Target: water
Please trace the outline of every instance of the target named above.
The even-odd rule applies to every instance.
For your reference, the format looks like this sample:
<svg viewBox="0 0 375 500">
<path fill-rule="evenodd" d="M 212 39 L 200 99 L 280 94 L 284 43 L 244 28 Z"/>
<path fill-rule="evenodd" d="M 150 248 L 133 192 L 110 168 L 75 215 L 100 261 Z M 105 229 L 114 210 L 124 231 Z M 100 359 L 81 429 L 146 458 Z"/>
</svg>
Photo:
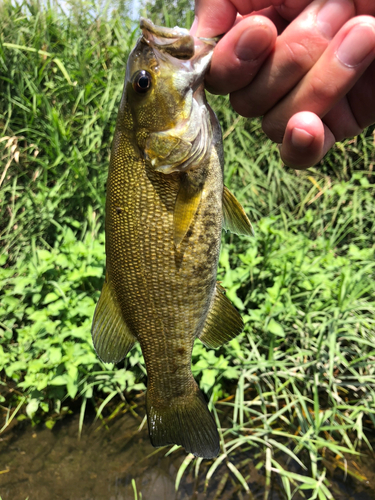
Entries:
<svg viewBox="0 0 375 500">
<path fill-rule="evenodd" d="M 247 495 L 235 482 L 231 482 L 229 475 L 221 493 L 217 494 L 220 481 L 228 470 L 224 465 L 212 479 L 206 493 L 204 491 L 204 482 L 207 466 L 203 467 L 203 473 L 196 480 L 193 470 L 188 469 L 183 476 L 179 490 L 175 493 L 175 480 L 177 472 L 186 455 L 181 449 L 165 458 L 166 449 L 155 450 L 148 440 L 147 425 L 139 432 L 140 420 L 128 413 L 105 426 L 99 422 L 94 423 L 93 415 L 86 418 L 81 439 L 78 439 L 78 415 L 74 415 L 56 423 L 52 431 L 42 425 L 34 428 L 23 421 L 0 436 L 0 495 L 3 500 L 95 500 L 133 500 L 135 496 L 132 482 L 134 478 L 139 500 L 141 491 L 143 500 L 213 500 L 215 496 L 221 500 L 242 499 L 260 500 L 264 498 L 264 476 L 253 467 L 253 461 L 249 460 L 251 496 Z M 345 479 L 344 472 L 327 462 L 326 466 L 331 483 L 330 491 L 334 494 L 335 500 L 375 500 L 375 460 L 367 458 L 361 462 L 349 463 L 351 469 L 366 477 L 366 480 L 359 481 L 349 476 Z M 269 494 L 269 500 L 282 500 L 284 497 L 276 480 Z M 237 459 L 244 460 L 244 454 Z M 295 496 L 296 500 L 303 497 Z"/>
</svg>

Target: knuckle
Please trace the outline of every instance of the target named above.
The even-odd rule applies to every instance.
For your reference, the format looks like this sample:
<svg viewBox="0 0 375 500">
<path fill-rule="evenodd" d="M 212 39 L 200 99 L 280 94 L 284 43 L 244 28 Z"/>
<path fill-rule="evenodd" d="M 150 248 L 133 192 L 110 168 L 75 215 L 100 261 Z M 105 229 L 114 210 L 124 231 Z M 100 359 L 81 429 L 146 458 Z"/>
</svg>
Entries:
<svg viewBox="0 0 375 500">
<path fill-rule="evenodd" d="M 315 61 L 313 55 L 306 44 L 306 40 L 295 41 L 285 42 L 284 48 L 287 53 L 288 58 L 287 71 L 294 71 L 300 73 L 304 73 L 311 68 Z"/>
<path fill-rule="evenodd" d="M 311 99 L 315 104 L 323 104 L 332 103 L 336 102 L 340 94 L 340 90 L 337 84 L 334 79 L 323 78 L 325 75 L 314 74 L 309 79 L 309 83 Z"/>
<path fill-rule="evenodd" d="M 292 38 L 285 38 L 282 42 L 284 49 L 285 57 L 288 62 L 286 66 L 303 74 L 311 68 L 316 62 L 327 47 L 328 41 L 316 33 L 308 24 L 295 33 L 294 33 Z"/>
</svg>

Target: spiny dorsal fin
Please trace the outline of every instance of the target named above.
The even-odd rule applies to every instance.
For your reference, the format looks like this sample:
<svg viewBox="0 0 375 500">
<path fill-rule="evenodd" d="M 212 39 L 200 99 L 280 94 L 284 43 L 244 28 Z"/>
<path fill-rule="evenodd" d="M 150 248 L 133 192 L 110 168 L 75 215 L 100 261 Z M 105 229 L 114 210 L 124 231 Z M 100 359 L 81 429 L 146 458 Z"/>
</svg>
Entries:
<svg viewBox="0 0 375 500">
<path fill-rule="evenodd" d="M 105 362 L 111 362 L 116 363 L 123 359 L 133 346 L 136 340 L 127 326 L 122 316 L 121 310 L 111 286 L 106 277 L 99 300 L 95 310 L 92 327 L 92 337 L 95 349 L 99 357 Z"/>
<path fill-rule="evenodd" d="M 243 208 L 234 195 L 230 192 L 226 186 L 224 186 L 223 195 L 223 213 L 224 221 L 223 228 L 239 235 L 248 235 L 253 236 L 253 231 L 252 226 Z"/>
<path fill-rule="evenodd" d="M 199 338 L 208 348 L 216 348 L 236 337 L 243 329 L 244 325 L 240 314 L 234 307 L 228 298 L 224 294 L 220 285 L 217 285 L 208 315 L 201 334 L 200 333 Z"/>
<path fill-rule="evenodd" d="M 184 238 L 188 230 L 192 223 L 200 202 L 202 194 L 202 188 L 198 188 L 190 184 L 186 176 L 183 176 L 176 200 L 174 211 L 174 243 L 177 248 Z"/>
</svg>

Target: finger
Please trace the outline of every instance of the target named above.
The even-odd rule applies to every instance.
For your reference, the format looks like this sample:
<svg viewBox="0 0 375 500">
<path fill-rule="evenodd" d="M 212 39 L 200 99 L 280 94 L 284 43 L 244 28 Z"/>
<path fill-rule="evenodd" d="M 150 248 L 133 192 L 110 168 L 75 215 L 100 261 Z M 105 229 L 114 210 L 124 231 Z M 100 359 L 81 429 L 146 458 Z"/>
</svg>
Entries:
<svg viewBox="0 0 375 500">
<path fill-rule="evenodd" d="M 375 123 L 375 66 L 375 60 L 366 70 L 355 85 L 350 91 L 347 96 L 349 105 L 355 119 L 361 129 L 363 129 L 371 124 Z"/>
<path fill-rule="evenodd" d="M 355 15 L 355 11 L 352 0 L 314 0 L 298 17 L 295 21 L 290 24 L 278 38 L 273 53 L 265 63 L 250 86 L 242 89 L 231 96 L 231 103 L 235 110 L 244 116 L 250 117 L 263 115 L 270 109 L 275 106 L 277 102 L 290 92 L 299 81 L 311 68 L 321 56 L 334 36 L 346 21 Z"/>
<path fill-rule="evenodd" d="M 242 15 L 246 15 L 271 6 L 276 6 L 281 15 L 287 19 L 292 19 L 298 15 L 312 0 L 294 0 L 292 3 L 287 0 L 196 0 L 195 10 L 196 18 L 194 29 L 194 35 L 202 37 L 213 37 L 227 32 L 232 26 L 238 13 Z"/>
<path fill-rule="evenodd" d="M 211 64 L 210 71 L 206 77 L 206 86 L 212 93 L 225 94 L 235 91 L 250 83 L 266 58 L 269 54 L 274 46 L 277 35 L 276 29 L 272 22 L 266 18 L 261 16 L 251 16 L 244 19 L 233 27 L 220 41 L 215 48 Z"/>
<path fill-rule="evenodd" d="M 363 129 L 358 123 L 353 113 L 346 96 L 344 96 L 323 118 L 324 123 L 330 128 L 335 137 L 336 141 L 341 141 L 349 137 L 353 137 L 361 133 Z"/>
<path fill-rule="evenodd" d="M 375 62 L 373 62 L 352 88 L 347 95 L 338 102 L 324 117 L 324 122 L 330 129 L 333 133 L 337 141 L 341 141 L 346 138 L 355 136 L 362 132 L 365 127 L 375 123 L 375 93 L 374 89 L 375 73 Z"/>
<path fill-rule="evenodd" d="M 309 112 L 301 112 L 293 116 L 287 124 L 285 133 L 282 144 L 280 148 L 280 155 L 285 164 L 296 169 L 305 169 L 319 162 L 335 142 L 335 138 L 330 130 L 321 120 L 317 115 Z"/>
<path fill-rule="evenodd" d="M 289 22 L 285 18 L 280 15 L 276 8 L 272 7 L 268 7 L 268 8 L 263 9 L 255 13 L 249 14 L 249 16 L 256 15 L 262 16 L 268 18 L 275 26 L 277 30 L 278 35 L 282 33 L 289 24 Z M 247 16 L 242 16 L 245 17 Z"/>
<path fill-rule="evenodd" d="M 322 56 L 309 72 L 288 96 L 269 112 L 265 116 L 263 120 L 263 129 L 270 138 L 276 142 L 281 142 L 287 122 L 291 116 L 300 111 L 310 111 L 321 117 L 325 116 L 346 94 L 370 65 L 375 58 L 375 19 L 369 16 L 358 16 L 350 21 L 341 29 Z"/>
</svg>

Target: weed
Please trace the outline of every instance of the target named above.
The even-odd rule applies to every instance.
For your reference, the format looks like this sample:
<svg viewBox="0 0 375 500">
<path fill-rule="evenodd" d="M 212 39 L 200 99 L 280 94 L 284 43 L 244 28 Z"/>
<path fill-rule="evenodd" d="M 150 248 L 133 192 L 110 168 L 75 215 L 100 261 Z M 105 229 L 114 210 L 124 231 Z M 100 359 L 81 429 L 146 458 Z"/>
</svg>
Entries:
<svg viewBox="0 0 375 500">
<path fill-rule="evenodd" d="M 176 476 L 176 488 L 186 473 L 205 476 L 206 485 L 217 477 L 217 499 L 228 483 L 250 495 L 248 453 L 253 453 L 255 467 L 263 473 L 267 492 L 273 478 L 278 478 L 288 500 L 298 493 L 323 500 L 332 498 L 325 465 L 332 455 L 343 468 L 347 452 L 355 456 L 362 445 L 370 446 L 365 430 L 375 425 L 375 354 L 374 345 L 375 319 L 374 250 L 375 192 L 373 172 L 375 153 L 373 129 L 368 129 L 355 139 L 337 144 L 320 165 L 301 173 L 282 166 L 276 146 L 263 137 L 259 121 L 237 117 L 223 97 L 209 96 L 223 128 L 225 155 L 225 182 L 241 201 L 255 225 L 255 238 L 224 234 L 218 275 L 229 297 L 242 313 L 246 327 L 242 335 L 216 351 L 207 349 L 197 340 L 193 353 L 192 370 L 202 389 L 211 395 L 211 405 L 221 429 L 221 455 L 208 465 L 188 454 Z M 124 405 L 124 392 L 143 390 L 144 361 L 139 348 L 132 350 L 126 362 L 114 367 L 102 364 L 93 350 L 90 335 L 91 318 L 104 278 L 104 244 L 103 221 L 106 172 L 127 55 L 138 33 L 120 9 L 96 18 L 90 9 L 78 10 L 78 2 L 70 16 L 32 2 L 17 4 L 2 2 L 0 26 L 0 155 L 2 167 L 0 174 L 0 352 L 1 386 L 0 401 L 5 417 L 1 432 L 17 417 L 46 422 L 49 427 L 70 408 L 73 401 L 78 402 L 82 429 L 87 403 L 93 402 L 100 419 L 111 401 Z M 163 12 L 165 24 L 180 24 L 178 16 L 190 6 L 184 1 L 177 9 Z M 142 497 L 133 483 L 134 496 Z"/>
</svg>

